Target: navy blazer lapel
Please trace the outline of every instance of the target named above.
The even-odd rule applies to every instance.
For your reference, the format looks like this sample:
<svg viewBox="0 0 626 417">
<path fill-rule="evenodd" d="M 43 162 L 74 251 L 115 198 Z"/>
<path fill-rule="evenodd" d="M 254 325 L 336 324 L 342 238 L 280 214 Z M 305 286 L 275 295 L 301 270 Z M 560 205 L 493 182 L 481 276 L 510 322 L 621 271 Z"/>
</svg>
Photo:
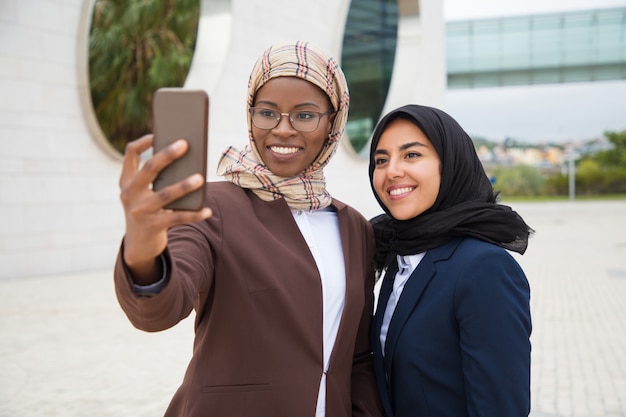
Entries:
<svg viewBox="0 0 626 417">
<path fill-rule="evenodd" d="M 373 338 L 378 341 L 377 346 L 380 347 L 380 339 L 379 337 L 383 318 L 386 306 L 389 300 L 392 291 L 393 285 L 393 277 L 389 277 L 385 275 L 382 282 L 377 304 L 375 315 L 373 321 L 373 329 L 375 334 L 376 334 Z"/>
<path fill-rule="evenodd" d="M 389 277 L 385 276 L 381 285 L 375 314 L 372 322 L 371 343 L 374 359 L 374 365 L 377 383 L 380 396 L 381 402 L 388 416 L 392 416 L 390 387 L 387 382 L 385 361 L 383 355 L 380 339 L 380 333 L 384 314 L 393 286 L 393 277 Z"/>
<path fill-rule="evenodd" d="M 429 253 L 427 253 L 413 272 L 407 281 L 401 294 L 390 322 L 385 344 L 386 370 L 389 376 L 391 369 L 391 359 L 396 346 L 399 335 L 405 323 L 419 301 L 424 290 L 435 274 L 435 269 L 433 260 Z"/>
<path fill-rule="evenodd" d="M 404 325 L 420 300 L 424 291 L 436 274 L 436 270 L 435 263 L 441 260 L 449 258 L 462 239 L 456 238 L 451 241 L 437 248 L 429 250 L 406 282 L 389 325 L 385 345 L 385 362 L 387 375 L 391 375 L 391 363 L 398 339 Z"/>
</svg>

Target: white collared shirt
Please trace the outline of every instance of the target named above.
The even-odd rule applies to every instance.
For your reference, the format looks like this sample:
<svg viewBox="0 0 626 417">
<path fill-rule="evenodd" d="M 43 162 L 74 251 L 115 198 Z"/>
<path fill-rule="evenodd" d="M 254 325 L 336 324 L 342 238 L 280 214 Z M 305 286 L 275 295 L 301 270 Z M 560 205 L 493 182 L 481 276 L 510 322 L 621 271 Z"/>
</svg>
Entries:
<svg viewBox="0 0 626 417">
<path fill-rule="evenodd" d="M 413 272 L 425 255 L 425 252 L 419 254 L 403 256 L 397 254 L 398 270 L 395 276 L 393 284 L 393 288 L 386 306 L 383 318 L 380 334 L 380 339 L 383 355 L 384 357 L 386 339 L 390 323 L 399 299 L 402 293 L 406 283 Z"/>
<path fill-rule="evenodd" d="M 321 380 L 315 417 L 325 417 L 326 401 L 326 374 L 328 370 L 330 356 L 336 339 L 345 301 L 346 282 L 344 258 L 338 222 L 337 213 L 331 209 L 325 209 L 312 212 L 298 211 L 292 211 L 295 220 L 315 260 L 321 279 L 323 299 L 323 341 L 324 369 Z"/>
</svg>

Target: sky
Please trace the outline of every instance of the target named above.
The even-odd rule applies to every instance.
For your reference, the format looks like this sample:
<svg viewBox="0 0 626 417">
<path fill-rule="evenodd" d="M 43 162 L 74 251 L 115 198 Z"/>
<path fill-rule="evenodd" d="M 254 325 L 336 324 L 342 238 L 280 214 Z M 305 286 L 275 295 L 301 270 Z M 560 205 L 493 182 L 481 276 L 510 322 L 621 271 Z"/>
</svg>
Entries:
<svg viewBox="0 0 626 417">
<path fill-rule="evenodd" d="M 597 8 L 622 7 L 626 6 L 626 0 L 444 0 L 444 18 L 447 20 L 457 20 L 504 16 L 532 14 L 539 14 L 563 11 L 592 9 Z"/>
</svg>

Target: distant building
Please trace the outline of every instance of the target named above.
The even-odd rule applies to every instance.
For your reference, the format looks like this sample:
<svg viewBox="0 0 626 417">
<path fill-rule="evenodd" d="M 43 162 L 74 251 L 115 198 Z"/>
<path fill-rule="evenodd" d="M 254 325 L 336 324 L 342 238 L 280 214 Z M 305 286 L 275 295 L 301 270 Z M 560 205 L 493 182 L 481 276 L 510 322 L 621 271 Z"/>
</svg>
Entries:
<svg viewBox="0 0 626 417">
<path fill-rule="evenodd" d="M 624 9 L 463 22 L 443 22 L 443 2 L 419 0 L 321 0 L 311 3 L 278 0 L 271 2 L 201 0 L 201 13 L 195 54 L 185 87 L 205 89 L 211 97 L 209 166 L 210 180 L 216 180 L 216 161 L 226 145 L 247 143 L 244 108 L 247 80 L 255 58 L 271 43 L 308 39 L 341 60 L 353 92 L 349 133 L 366 138 L 380 115 L 397 106 L 411 102 L 441 107 L 453 115 L 468 131 L 494 140 L 512 136 L 522 140 L 540 128 L 542 138 L 561 137 L 576 139 L 600 135 L 599 127 L 617 130 L 625 129 L 624 110 L 626 105 Z M 2 2 L 0 105 L 0 279 L 68 273 L 112 267 L 123 234 L 124 224 L 118 185 L 122 159 L 107 144 L 92 111 L 88 75 L 88 38 L 94 1 L 31 0 Z M 325 172 L 331 193 L 370 217 L 381 212 L 370 190 L 367 175 L 367 148 L 358 153 L 347 139 Z M 513 157 L 495 147 L 490 158 L 513 163 Z M 618 111 L 622 121 L 613 124 L 611 117 Z"/>
<path fill-rule="evenodd" d="M 606 130 L 626 130 L 626 7 L 615 8 L 446 22 L 446 44 L 448 91 L 446 98 L 447 108 L 471 134 L 498 140 L 508 137 L 535 142 L 589 139 L 600 136 Z"/>
<path fill-rule="evenodd" d="M 446 22 L 446 48 L 448 89 L 498 87 L 516 85 L 526 85 L 619 80 L 626 80 L 626 8 L 617 8 L 593 10 L 463 21 Z"/>
<path fill-rule="evenodd" d="M 0 106 L 0 279 L 74 272 L 112 267 L 124 232 L 124 218 L 119 196 L 118 182 L 121 169 L 121 158 L 106 141 L 92 110 L 88 73 L 89 30 L 95 1 L 30 0 L 26 1 L 2 1 L 2 29 L 0 33 L 0 89 L 2 93 Z M 345 0 L 321 0 L 314 2 L 296 2 L 289 0 L 266 2 L 219 0 L 201 0 L 201 12 L 195 53 L 185 87 L 206 89 L 210 96 L 211 108 L 209 120 L 209 180 L 218 180 L 215 170 L 220 153 L 229 145 L 247 145 L 248 136 L 245 114 L 246 86 L 254 61 L 270 44 L 299 40 L 309 41 L 326 50 L 344 65 L 353 95 L 351 132 L 360 132 L 372 128 L 382 113 L 409 101 L 443 107 L 446 86 L 443 5 L 441 1 Z M 379 213 L 380 209 L 371 192 L 367 175 L 367 160 L 360 156 L 346 139 L 325 172 L 330 191 L 338 198 L 354 206 L 368 217 Z"/>
</svg>

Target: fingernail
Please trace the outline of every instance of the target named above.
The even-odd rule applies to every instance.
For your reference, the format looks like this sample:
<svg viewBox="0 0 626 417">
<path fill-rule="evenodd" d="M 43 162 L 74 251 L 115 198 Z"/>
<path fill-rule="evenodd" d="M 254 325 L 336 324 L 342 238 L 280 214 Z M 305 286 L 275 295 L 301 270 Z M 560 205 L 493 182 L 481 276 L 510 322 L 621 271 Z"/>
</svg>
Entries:
<svg viewBox="0 0 626 417">
<path fill-rule="evenodd" d="M 204 182 L 204 179 L 202 175 L 198 173 L 194 174 L 193 175 L 193 181 L 196 185 L 197 184 Z"/>
</svg>

